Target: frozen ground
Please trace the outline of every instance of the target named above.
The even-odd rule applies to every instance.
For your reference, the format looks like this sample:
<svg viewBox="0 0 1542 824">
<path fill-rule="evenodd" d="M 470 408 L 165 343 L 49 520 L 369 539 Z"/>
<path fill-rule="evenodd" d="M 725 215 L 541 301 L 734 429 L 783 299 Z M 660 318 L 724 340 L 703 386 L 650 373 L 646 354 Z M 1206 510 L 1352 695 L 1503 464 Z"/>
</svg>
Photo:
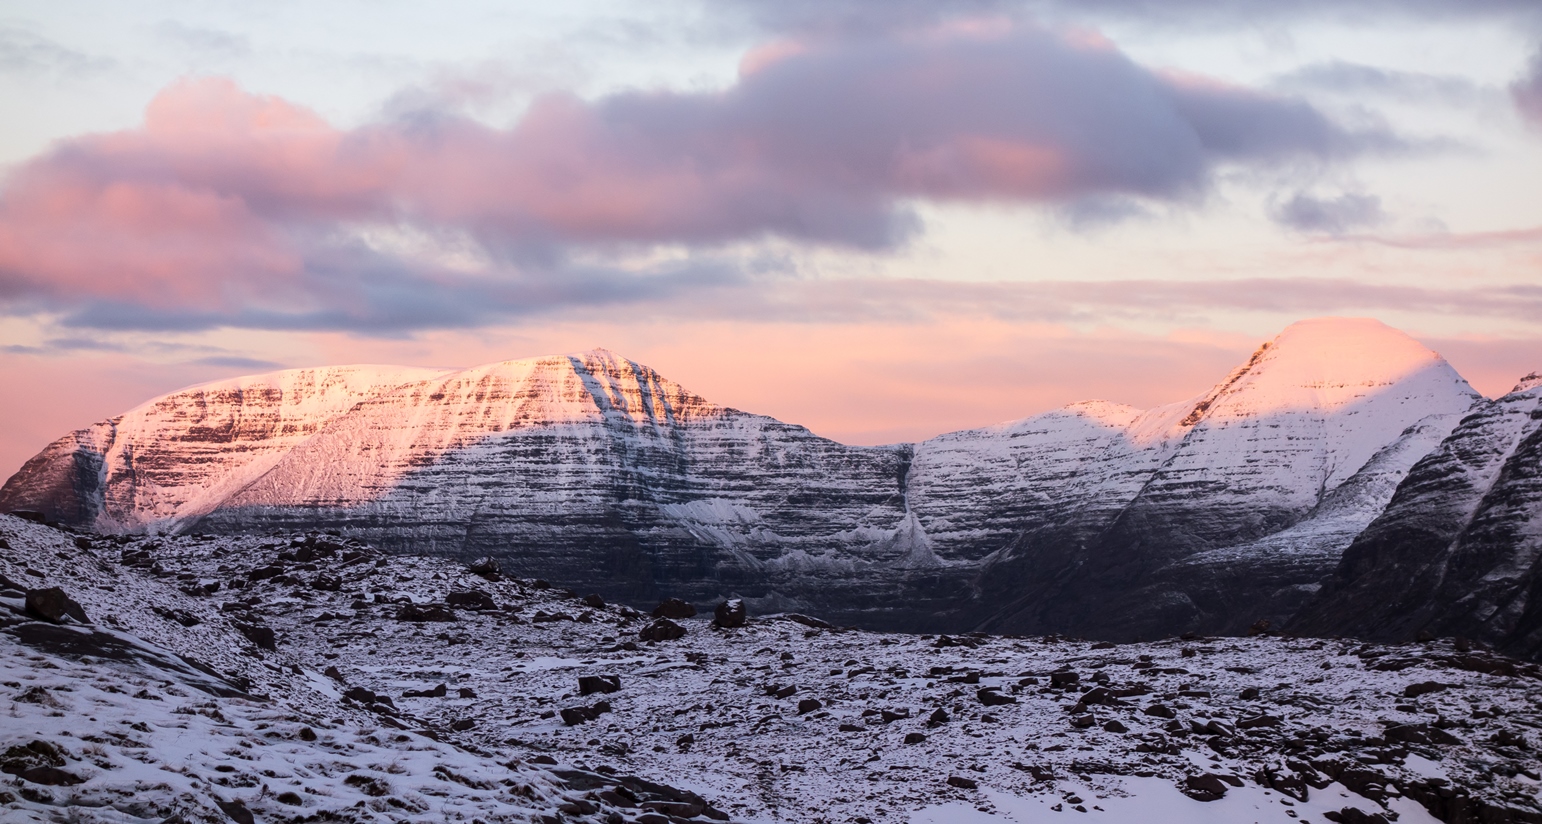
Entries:
<svg viewBox="0 0 1542 824">
<path fill-rule="evenodd" d="M 1536 740 L 1542 687 L 1537 668 L 1448 641 L 1392 647 L 1302 638 L 1198 638 L 1116 646 L 1053 638 L 886 635 L 822 627 L 798 616 L 751 617 L 747 626 L 716 630 L 706 616 L 678 619 L 684 637 L 650 643 L 638 637 L 655 619 L 627 607 L 599 604 L 539 583 L 478 574 L 443 559 L 393 557 L 326 535 L 237 538 L 85 538 L 0 515 L 0 606 L 0 694 L 11 706 L 0 720 L 0 767 L 11 773 L 48 765 L 84 781 L 68 787 L 11 776 L 0 788 L 0 817 L 10 820 L 240 820 L 244 811 L 259 821 L 589 821 L 1010 822 L 1542 821 Z M 53 624 L 27 616 L 21 590 L 59 586 L 82 606 L 93 625 Z M 615 676 L 620 690 L 580 695 L 582 676 Z"/>
</svg>

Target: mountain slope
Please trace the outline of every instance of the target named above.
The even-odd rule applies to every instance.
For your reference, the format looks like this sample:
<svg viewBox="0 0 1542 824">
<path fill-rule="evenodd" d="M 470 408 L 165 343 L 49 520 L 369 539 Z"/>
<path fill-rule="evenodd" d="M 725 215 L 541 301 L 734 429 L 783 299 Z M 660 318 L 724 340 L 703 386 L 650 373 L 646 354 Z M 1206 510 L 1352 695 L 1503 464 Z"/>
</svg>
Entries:
<svg viewBox="0 0 1542 824">
<path fill-rule="evenodd" d="M 1175 443 L 1133 497 L 1119 509 L 1027 531 L 981 575 L 986 601 L 1004 605 L 987 623 L 994 629 L 1028 632 L 1073 631 L 1099 637 L 1130 638 L 1178 630 L 1234 631 L 1263 616 L 1245 613 L 1284 588 L 1313 584 L 1331 569 L 1337 554 L 1330 539 L 1315 563 L 1287 565 L 1285 577 L 1266 571 L 1274 553 L 1269 545 L 1253 543 L 1300 523 L 1409 427 L 1430 418 L 1440 430 L 1479 398 L 1446 361 L 1405 335 L 1373 320 L 1328 318 L 1295 323 L 1207 394 L 1195 400 L 1186 416 L 1148 424 L 1145 433 L 1160 432 Z M 1195 559 L 1224 548 L 1234 549 L 1196 566 Z M 1215 578 L 1227 580 L 1217 600 Z"/>
<path fill-rule="evenodd" d="M 1542 503 L 1542 376 L 1530 375 L 1506 396 L 1480 406 L 1433 452 L 1420 461 L 1404 479 L 1388 507 L 1346 551 L 1330 582 L 1294 625 L 1307 632 L 1331 626 L 1372 637 L 1410 637 L 1422 630 L 1486 639 L 1520 655 L 1534 656 L 1542 652 Z"/>
</svg>

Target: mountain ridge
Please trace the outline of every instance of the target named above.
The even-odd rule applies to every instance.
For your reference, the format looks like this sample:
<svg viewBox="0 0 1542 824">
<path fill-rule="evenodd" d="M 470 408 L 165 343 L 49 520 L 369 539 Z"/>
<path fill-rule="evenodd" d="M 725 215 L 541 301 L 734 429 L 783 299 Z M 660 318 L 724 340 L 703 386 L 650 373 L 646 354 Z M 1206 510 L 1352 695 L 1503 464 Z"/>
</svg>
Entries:
<svg viewBox="0 0 1542 824">
<path fill-rule="evenodd" d="M 1294 323 L 1203 394 L 1146 410 L 1106 401 L 1085 401 L 1017 420 L 903 444 L 849 447 L 792 424 L 712 403 L 649 368 L 605 350 L 504 361 L 452 371 L 363 367 L 297 400 L 315 411 L 293 425 L 272 391 L 232 392 L 231 385 L 316 384 L 302 369 L 192 387 L 154 400 L 99 426 L 139 420 L 104 449 L 96 427 L 67 435 L 49 446 L 0 489 L 0 509 L 29 509 L 100 531 L 245 532 L 324 527 L 338 529 L 400 552 L 499 557 L 521 573 L 593 587 L 612 597 L 645 599 L 666 591 L 701 598 L 737 595 L 763 606 L 808 610 L 879 628 L 1074 632 L 1117 638 L 1190 629 L 1239 631 L 1260 618 L 1287 621 L 1337 563 L 1344 547 L 1380 511 L 1420 449 L 1439 440 L 1481 398 L 1439 355 L 1375 320 L 1331 318 Z M 1313 516 L 1340 487 L 1355 505 Z M 1356 475 L 1407 435 L 1374 477 Z M 1240 587 L 1252 570 L 1269 589 Z"/>
</svg>

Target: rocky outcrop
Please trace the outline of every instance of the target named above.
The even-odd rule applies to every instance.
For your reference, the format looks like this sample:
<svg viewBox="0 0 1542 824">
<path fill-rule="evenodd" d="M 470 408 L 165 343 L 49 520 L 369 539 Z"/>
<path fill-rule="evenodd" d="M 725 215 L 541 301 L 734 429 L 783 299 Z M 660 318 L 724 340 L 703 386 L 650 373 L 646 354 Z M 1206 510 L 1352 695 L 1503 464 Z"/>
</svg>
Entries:
<svg viewBox="0 0 1542 824">
<path fill-rule="evenodd" d="M 1303 632 L 1331 631 L 1377 638 L 1410 639 L 1422 632 L 1484 639 L 1514 654 L 1533 658 L 1542 653 L 1542 463 L 1542 376 L 1530 375 L 1509 394 L 1478 406 L 1437 449 L 1418 462 L 1402 482 L 1387 509 L 1349 546 L 1330 581 L 1292 626 Z"/>
</svg>

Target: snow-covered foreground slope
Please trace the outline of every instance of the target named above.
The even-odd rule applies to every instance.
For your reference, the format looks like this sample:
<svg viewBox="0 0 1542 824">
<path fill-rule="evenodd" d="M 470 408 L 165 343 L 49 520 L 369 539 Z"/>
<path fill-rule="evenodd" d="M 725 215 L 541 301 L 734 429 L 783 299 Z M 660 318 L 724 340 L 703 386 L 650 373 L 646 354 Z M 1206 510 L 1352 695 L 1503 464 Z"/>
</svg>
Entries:
<svg viewBox="0 0 1542 824">
<path fill-rule="evenodd" d="M 256 821 L 569 821 L 918 822 L 1184 822 L 1387 821 L 1542 821 L 1536 740 L 1542 684 L 1537 667 L 1443 642 L 1390 646 L 1294 638 L 1202 638 L 1120 646 L 1050 638 L 890 635 L 826 628 L 799 616 L 751 616 L 746 626 L 714 630 L 705 618 L 679 619 L 684 637 L 651 643 L 638 637 L 655 619 L 526 580 L 470 572 L 450 560 L 388 556 L 331 535 L 90 540 L 84 550 L 67 533 L 0 516 L 0 573 L 21 587 L 61 586 L 81 604 L 93 625 L 54 624 L 27 616 L 12 592 L 0 594 L 0 666 L 11 712 L 0 724 L 0 766 L 23 771 L 42 760 L 84 782 L 67 787 L 18 776 L 0 788 L 0 818 L 23 821 L 243 820 L 218 805 L 251 811 Z M 58 644 L 60 633 L 110 635 L 154 654 L 104 656 L 101 645 Z"/>
<path fill-rule="evenodd" d="M 333 528 L 396 551 L 464 558 L 494 554 L 510 569 L 598 590 L 609 597 L 647 599 L 668 591 L 700 598 L 741 595 L 762 608 L 813 609 L 876 628 L 1065 631 L 1121 639 L 1191 630 L 1236 632 L 1263 618 L 1283 622 L 1333 567 L 1346 544 L 1376 515 L 1420 450 L 1435 444 L 1478 397 L 1445 361 L 1410 338 L 1373 320 L 1332 318 L 1296 323 L 1199 398 L 1144 411 L 1095 400 L 999 426 L 886 447 L 844 446 L 787 423 L 711 404 L 646 367 L 604 351 L 512 361 L 445 373 L 383 369 L 284 372 L 177 393 L 53 444 L 0 489 L 0 511 L 23 509 L 103 531 L 230 532 Z"/>
</svg>

